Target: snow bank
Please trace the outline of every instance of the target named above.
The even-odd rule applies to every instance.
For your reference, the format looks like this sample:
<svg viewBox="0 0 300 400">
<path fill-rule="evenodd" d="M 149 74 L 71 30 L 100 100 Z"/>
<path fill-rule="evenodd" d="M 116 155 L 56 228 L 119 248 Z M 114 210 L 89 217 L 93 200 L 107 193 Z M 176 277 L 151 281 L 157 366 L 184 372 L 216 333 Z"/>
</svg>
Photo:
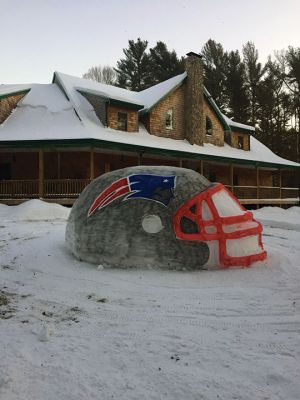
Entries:
<svg viewBox="0 0 300 400">
<path fill-rule="evenodd" d="M 278 228 L 289 229 L 294 230 L 300 232 L 300 207 L 294 206 L 288 209 L 284 209 L 277 207 L 264 207 L 260 209 L 253 212 L 255 218 L 261 222 L 265 225 Z"/>
<path fill-rule="evenodd" d="M 66 220 L 69 215 L 70 209 L 69 209 L 58 204 L 51 204 L 37 199 L 33 199 L 23 203 L 17 206 L 9 206 L 0 204 L 0 217 L 1 221 L 32 221 L 55 220 Z"/>
<path fill-rule="evenodd" d="M 30 223 L 26 221 L 0 223 L 0 295 L 2 302 L 0 309 L 0 400 L 60 400 L 105 399 L 132 400 L 136 399 L 191 400 L 233 400 L 300 400 L 300 374 L 300 232 L 264 226 L 264 243 L 269 259 L 250 268 L 208 271 L 113 270 L 89 265 L 73 258 L 64 246 L 65 221 L 57 220 L 49 223 L 40 221 Z M 13 216 L 27 207 L 37 215 L 39 208 L 44 210 L 43 219 L 52 212 L 54 205 L 35 200 L 16 207 L 0 206 L 0 218 Z M 292 219 L 292 213 L 298 221 L 300 209 L 296 207 L 286 210 L 266 207 L 254 213 L 269 219 L 272 212 L 276 220 Z M 60 206 L 54 206 L 58 210 L 65 210 Z"/>
</svg>

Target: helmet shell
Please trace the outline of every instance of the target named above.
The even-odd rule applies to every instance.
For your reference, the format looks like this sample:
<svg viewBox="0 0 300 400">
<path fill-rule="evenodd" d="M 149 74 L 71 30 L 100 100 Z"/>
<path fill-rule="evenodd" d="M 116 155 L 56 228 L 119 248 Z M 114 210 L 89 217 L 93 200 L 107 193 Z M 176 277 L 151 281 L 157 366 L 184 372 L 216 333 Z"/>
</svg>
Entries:
<svg viewBox="0 0 300 400">
<path fill-rule="evenodd" d="M 195 171 L 183 168 L 160 166 L 137 166 L 114 171 L 101 175 L 90 183 L 84 190 L 74 204 L 69 217 L 66 232 L 66 241 L 72 252 L 78 259 L 92 263 L 101 264 L 107 267 L 130 268 L 171 269 L 185 269 L 190 270 L 202 268 L 209 258 L 209 250 L 206 243 L 180 240 L 176 237 L 173 227 L 173 218 L 178 208 L 184 204 L 187 200 L 210 187 L 211 183 L 204 177 Z M 135 175 L 157 175 L 163 177 L 175 176 L 175 182 L 171 195 L 169 203 L 165 205 L 153 199 L 133 197 L 126 199 L 126 195 L 120 196 L 102 208 L 96 209 L 89 216 L 89 210 L 99 195 L 118 180 Z"/>
</svg>

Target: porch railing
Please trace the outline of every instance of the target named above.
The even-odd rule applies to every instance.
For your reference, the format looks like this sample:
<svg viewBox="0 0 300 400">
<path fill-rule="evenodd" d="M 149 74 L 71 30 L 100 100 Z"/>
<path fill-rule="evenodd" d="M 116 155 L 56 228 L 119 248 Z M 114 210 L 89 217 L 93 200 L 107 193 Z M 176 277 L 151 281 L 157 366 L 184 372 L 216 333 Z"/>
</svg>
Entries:
<svg viewBox="0 0 300 400">
<path fill-rule="evenodd" d="M 0 183 L 0 198 L 10 199 L 25 198 L 39 198 L 39 180 L 2 180 Z"/>
<path fill-rule="evenodd" d="M 61 179 L 59 180 L 45 180 L 44 185 L 44 190 L 43 197 L 49 198 L 76 197 L 80 194 L 83 190 L 91 181 L 90 179 L 69 179 L 65 180 Z"/>
<path fill-rule="evenodd" d="M 5 199 L 32 198 L 37 198 L 41 197 L 46 198 L 72 198 L 77 197 L 90 182 L 90 179 L 62 179 L 58 180 L 45 180 L 41 194 L 40 192 L 39 180 L 4 180 L 0 181 L 0 198 Z"/>
<path fill-rule="evenodd" d="M 52 179 L 50 180 L 45 180 L 42 188 L 39 184 L 39 180 L 4 180 L 0 181 L 0 199 L 28 199 L 32 198 L 67 199 L 73 199 L 77 197 L 90 182 L 90 179 Z M 294 187 L 242 186 L 234 186 L 226 185 L 227 188 L 233 191 L 234 195 L 240 199 L 243 203 L 243 200 L 249 204 L 250 204 L 252 199 L 254 204 L 259 204 L 262 199 L 261 203 L 265 203 L 265 200 L 275 200 L 271 203 L 276 203 L 280 204 L 280 199 L 285 200 L 285 202 L 290 201 L 290 204 L 299 202 L 299 189 Z"/>
</svg>

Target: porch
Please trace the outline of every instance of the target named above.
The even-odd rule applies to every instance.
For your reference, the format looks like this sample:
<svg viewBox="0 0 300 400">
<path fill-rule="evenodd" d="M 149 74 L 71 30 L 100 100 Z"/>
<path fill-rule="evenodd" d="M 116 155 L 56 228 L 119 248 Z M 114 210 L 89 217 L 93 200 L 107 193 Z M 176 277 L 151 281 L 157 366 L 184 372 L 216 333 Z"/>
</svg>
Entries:
<svg viewBox="0 0 300 400">
<path fill-rule="evenodd" d="M 208 159 L 191 159 L 176 157 L 170 157 L 154 154 L 138 153 L 90 148 L 85 149 L 58 149 L 5 152 L 0 152 L 0 165 L 2 169 L 0 176 L 0 203 L 9 204 L 19 204 L 29 199 L 38 198 L 48 202 L 53 202 L 65 205 L 72 205 L 84 188 L 96 177 L 104 173 L 121 168 L 138 165 L 162 165 L 177 166 L 192 169 L 202 174 L 212 181 L 222 182 L 239 199 L 241 203 L 249 207 L 258 207 L 262 205 L 299 205 L 298 171 L 286 169 L 280 169 L 257 165 L 222 162 Z"/>
</svg>

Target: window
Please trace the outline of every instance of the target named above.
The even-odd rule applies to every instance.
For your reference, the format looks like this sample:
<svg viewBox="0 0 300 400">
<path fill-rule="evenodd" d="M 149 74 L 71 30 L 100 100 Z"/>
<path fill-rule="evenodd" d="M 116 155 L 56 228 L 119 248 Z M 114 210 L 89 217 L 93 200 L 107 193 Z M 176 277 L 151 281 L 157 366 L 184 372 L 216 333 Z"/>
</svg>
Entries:
<svg viewBox="0 0 300 400">
<path fill-rule="evenodd" d="M 238 136 L 238 148 L 240 149 L 244 149 L 244 137 L 242 136 Z"/>
<path fill-rule="evenodd" d="M 118 130 L 127 131 L 127 113 L 122 112 L 118 112 Z"/>
<path fill-rule="evenodd" d="M 171 109 L 169 109 L 166 114 L 165 125 L 166 129 L 168 129 L 172 130 L 173 128 L 173 110 Z"/>
<path fill-rule="evenodd" d="M 210 135 L 210 137 L 213 133 L 213 126 L 211 120 L 207 115 L 206 117 L 206 135 Z"/>
</svg>

